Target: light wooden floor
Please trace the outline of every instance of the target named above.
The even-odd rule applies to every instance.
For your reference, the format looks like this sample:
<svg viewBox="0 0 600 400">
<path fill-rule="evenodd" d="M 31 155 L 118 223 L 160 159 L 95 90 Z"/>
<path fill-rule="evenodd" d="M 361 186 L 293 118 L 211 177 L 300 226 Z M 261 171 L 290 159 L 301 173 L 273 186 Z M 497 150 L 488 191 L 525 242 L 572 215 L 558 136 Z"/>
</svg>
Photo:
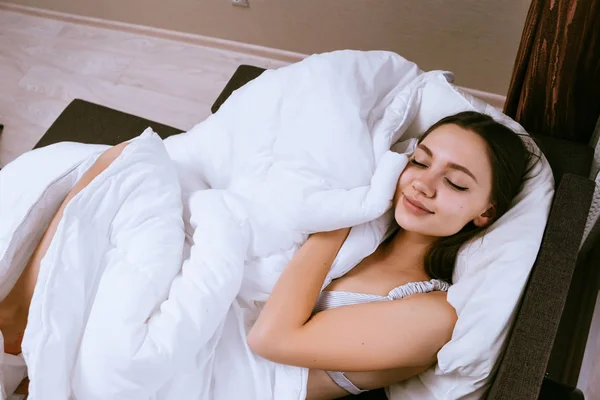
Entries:
<svg viewBox="0 0 600 400">
<path fill-rule="evenodd" d="M 286 64 L 279 61 L 136 34 L 99 28 L 0 10 L 0 123 L 6 125 L 0 139 L 0 167 L 33 147 L 51 124 L 72 99 L 81 98 L 186 130 L 209 115 L 210 107 L 239 64 L 248 63 L 267 68 L 273 68 Z"/>
</svg>

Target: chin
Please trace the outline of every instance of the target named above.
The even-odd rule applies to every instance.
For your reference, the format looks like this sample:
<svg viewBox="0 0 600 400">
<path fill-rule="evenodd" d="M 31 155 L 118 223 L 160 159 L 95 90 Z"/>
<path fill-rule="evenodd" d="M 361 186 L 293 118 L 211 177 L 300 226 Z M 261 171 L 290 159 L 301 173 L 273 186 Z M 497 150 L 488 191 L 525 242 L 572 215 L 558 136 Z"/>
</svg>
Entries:
<svg viewBox="0 0 600 400">
<path fill-rule="evenodd" d="M 423 220 L 415 217 L 398 209 L 397 209 L 394 216 L 395 220 L 399 227 L 406 231 L 418 233 L 422 234 L 426 234 L 427 228 L 425 225 Z"/>
</svg>

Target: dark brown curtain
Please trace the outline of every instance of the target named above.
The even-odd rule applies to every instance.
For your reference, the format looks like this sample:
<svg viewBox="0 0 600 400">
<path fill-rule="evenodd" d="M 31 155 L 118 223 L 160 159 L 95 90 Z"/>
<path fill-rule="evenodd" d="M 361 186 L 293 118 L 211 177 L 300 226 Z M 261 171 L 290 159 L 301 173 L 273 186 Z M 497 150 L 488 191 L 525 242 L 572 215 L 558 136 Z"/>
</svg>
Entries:
<svg viewBox="0 0 600 400">
<path fill-rule="evenodd" d="M 516 60 L 504 112 L 520 123 L 532 134 L 542 134 L 587 144 L 590 140 L 596 123 L 600 114 L 600 0 L 532 0 Z"/>
</svg>

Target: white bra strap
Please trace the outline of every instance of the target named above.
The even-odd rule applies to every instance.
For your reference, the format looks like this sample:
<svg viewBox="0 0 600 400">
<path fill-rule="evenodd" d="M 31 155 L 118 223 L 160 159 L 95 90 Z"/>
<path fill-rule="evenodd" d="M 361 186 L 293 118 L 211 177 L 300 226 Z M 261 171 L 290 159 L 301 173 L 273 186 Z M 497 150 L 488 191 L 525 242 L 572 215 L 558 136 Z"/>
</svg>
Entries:
<svg viewBox="0 0 600 400">
<path fill-rule="evenodd" d="M 347 378 L 343 372 L 326 371 L 330 377 L 337 385 L 345 390 L 349 393 L 354 395 L 358 395 L 368 390 L 362 390 L 357 387 Z"/>
</svg>

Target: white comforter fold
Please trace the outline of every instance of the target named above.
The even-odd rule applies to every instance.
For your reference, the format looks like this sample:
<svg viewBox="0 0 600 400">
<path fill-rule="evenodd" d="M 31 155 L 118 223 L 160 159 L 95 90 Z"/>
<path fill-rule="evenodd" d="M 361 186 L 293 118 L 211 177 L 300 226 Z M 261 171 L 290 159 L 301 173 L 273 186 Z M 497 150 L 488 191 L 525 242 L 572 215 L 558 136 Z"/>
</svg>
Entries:
<svg viewBox="0 0 600 400">
<path fill-rule="evenodd" d="M 30 399 L 257 399 L 304 399 L 307 374 L 305 369 L 274 364 L 253 355 L 244 339 L 283 268 L 310 233 L 355 225 L 325 282 L 342 275 L 377 247 L 389 227 L 389 210 L 397 180 L 408 159 L 402 154 L 391 151 L 414 117 L 418 88 L 439 71 L 423 74 L 416 65 L 393 53 L 344 51 L 315 56 L 280 70 L 267 72 L 232 95 L 219 111 L 186 133 L 162 141 L 150 130 L 132 141 L 120 157 L 69 204 L 41 268 L 23 346 L 31 380 Z M 32 248 L 23 242 L 42 231 L 64 195 L 104 147 L 55 145 L 26 154 L 0 172 L 0 272 L 2 293 L 7 293 Z M 36 180 L 38 189 L 23 201 L 17 194 L 23 181 L 53 156 L 73 160 Z M 23 212 L 11 213 L 18 201 Z"/>
</svg>

